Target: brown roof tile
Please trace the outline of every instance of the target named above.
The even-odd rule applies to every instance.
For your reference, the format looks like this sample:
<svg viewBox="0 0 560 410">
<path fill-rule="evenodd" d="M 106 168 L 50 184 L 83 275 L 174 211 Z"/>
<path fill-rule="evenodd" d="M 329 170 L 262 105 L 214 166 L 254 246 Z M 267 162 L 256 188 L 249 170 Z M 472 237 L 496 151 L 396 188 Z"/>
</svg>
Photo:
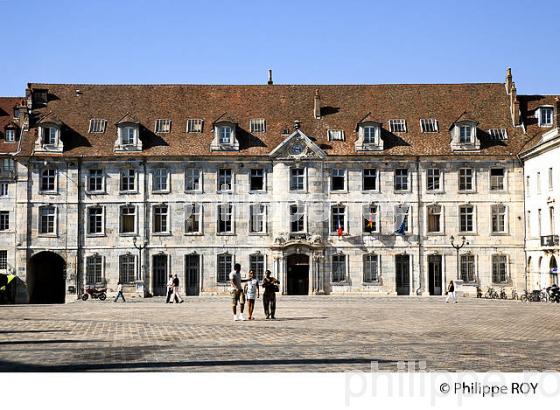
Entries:
<svg viewBox="0 0 560 410">
<path fill-rule="evenodd" d="M 19 135 L 19 129 L 16 133 L 16 143 L 7 143 L 5 140 L 5 131 L 7 126 L 14 125 L 18 125 L 14 123 L 13 112 L 14 108 L 22 102 L 22 97 L 0 97 L 0 153 L 13 153 L 17 151 Z"/>
</svg>

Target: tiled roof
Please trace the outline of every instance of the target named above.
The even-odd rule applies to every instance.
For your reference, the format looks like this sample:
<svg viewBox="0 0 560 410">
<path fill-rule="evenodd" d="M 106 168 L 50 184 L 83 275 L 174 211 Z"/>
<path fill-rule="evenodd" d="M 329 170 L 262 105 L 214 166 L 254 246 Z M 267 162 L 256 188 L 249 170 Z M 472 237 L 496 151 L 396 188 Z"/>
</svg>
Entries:
<svg viewBox="0 0 560 410">
<path fill-rule="evenodd" d="M 144 150 L 140 152 L 118 154 L 126 156 L 266 156 L 285 139 L 282 133 L 286 128 L 293 130 L 293 122 L 299 119 L 301 130 L 329 155 L 409 156 L 424 155 L 475 155 L 508 156 L 516 154 L 527 139 L 521 129 L 513 127 L 504 83 L 482 84 L 402 85 L 251 85 L 246 86 L 226 85 L 83 85 L 29 84 L 30 89 L 49 89 L 48 106 L 35 109 L 37 118 L 50 112 L 63 122 L 64 156 L 112 156 L 117 133 L 115 124 L 127 114 L 140 122 Z M 466 112 L 478 122 L 481 150 L 477 153 L 452 153 L 450 145 L 449 127 Z M 366 119 L 382 122 L 383 130 L 384 150 L 379 152 L 355 153 L 356 124 Z M 237 135 L 241 152 L 209 151 L 212 138 L 212 123 L 225 119 L 238 124 Z M 437 118 L 440 132 L 427 134 L 420 133 L 420 118 Z M 108 120 L 105 134 L 88 134 L 90 118 L 102 118 Z M 187 118 L 202 118 L 205 122 L 202 133 L 185 133 Z M 395 134 L 388 132 L 388 119 L 406 119 L 407 132 Z M 154 134 L 155 120 L 166 117 L 172 120 L 171 132 L 164 134 Z M 249 131 L 249 121 L 253 118 L 265 118 L 266 132 L 252 135 Z M 493 141 L 486 132 L 491 128 L 507 128 L 508 141 Z M 31 155 L 37 129 L 32 128 L 23 145 L 23 155 Z M 327 129 L 345 130 L 345 141 L 327 141 Z M 320 93 L 321 119 L 314 117 L 314 96 L 317 89 Z"/>
<path fill-rule="evenodd" d="M 5 128 L 13 122 L 13 110 L 15 106 L 19 105 L 22 101 L 22 97 L 0 97 L 0 153 L 12 153 L 17 151 L 18 145 L 17 138 L 19 138 L 19 130 L 16 138 L 16 142 L 12 143 L 7 143 L 5 140 Z"/>
</svg>

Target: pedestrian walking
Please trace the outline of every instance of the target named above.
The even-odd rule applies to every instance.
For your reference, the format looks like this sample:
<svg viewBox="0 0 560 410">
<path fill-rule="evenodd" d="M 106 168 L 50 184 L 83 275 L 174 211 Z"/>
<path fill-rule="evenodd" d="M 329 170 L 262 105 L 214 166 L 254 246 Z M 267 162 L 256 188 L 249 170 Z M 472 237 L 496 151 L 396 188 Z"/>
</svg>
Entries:
<svg viewBox="0 0 560 410">
<path fill-rule="evenodd" d="M 247 279 L 241 279 L 241 266 L 238 262 L 234 266 L 234 270 L 229 274 L 230 284 L 230 292 L 232 300 L 233 320 L 236 321 L 241 320 L 245 320 L 244 316 L 243 316 L 245 300 L 245 296 L 242 285 L 242 282 L 247 282 Z M 239 308 L 240 312 L 238 317 L 237 313 L 237 305 L 239 302 Z"/>
<path fill-rule="evenodd" d="M 263 303 L 266 319 L 275 319 L 276 305 L 276 294 L 279 290 L 278 285 L 280 282 L 275 278 L 271 276 L 271 270 L 265 270 L 265 276 L 262 282 L 262 287 L 264 288 L 263 299 Z"/>
<path fill-rule="evenodd" d="M 175 303 L 182 303 L 185 301 L 180 297 L 179 292 L 179 279 L 177 275 L 178 274 L 175 274 L 172 281 L 173 291 L 173 299 Z"/>
<path fill-rule="evenodd" d="M 169 279 L 167 283 L 167 292 L 166 303 L 170 303 L 171 297 L 173 293 L 173 277 L 170 273 L 169 278 Z"/>
<path fill-rule="evenodd" d="M 454 283 L 452 280 L 449 283 L 447 290 L 446 304 L 447 303 L 448 303 L 451 298 L 452 302 L 453 303 L 457 303 L 457 301 Z"/>
<path fill-rule="evenodd" d="M 121 299 L 122 297 L 123 302 L 127 302 L 126 301 L 122 292 L 122 283 L 119 281 L 117 285 L 117 294 L 115 299 L 114 302 L 118 302 L 117 301 L 120 295 Z"/>
<path fill-rule="evenodd" d="M 245 286 L 245 290 L 246 298 L 248 306 L 248 320 L 254 320 L 253 314 L 255 305 L 255 300 L 260 297 L 259 283 L 255 276 L 254 272 L 251 269 L 248 273 L 249 278 Z"/>
</svg>

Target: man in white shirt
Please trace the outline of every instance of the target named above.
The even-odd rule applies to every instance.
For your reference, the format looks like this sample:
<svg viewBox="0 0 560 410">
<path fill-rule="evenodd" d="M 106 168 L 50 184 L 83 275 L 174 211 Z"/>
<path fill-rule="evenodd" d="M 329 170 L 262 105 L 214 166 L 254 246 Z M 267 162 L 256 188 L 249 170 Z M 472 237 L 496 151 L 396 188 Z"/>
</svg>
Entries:
<svg viewBox="0 0 560 410">
<path fill-rule="evenodd" d="M 238 262 L 234 266 L 234 270 L 229 274 L 230 284 L 230 293 L 232 297 L 233 319 L 235 321 L 241 320 L 245 320 L 243 315 L 245 300 L 245 295 L 243 291 L 242 282 L 247 282 L 249 279 L 241 279 L 241 266 Z M 240 314 L 238 318 L 237 314 L 237 305 L 238 301 L 240 306 Z"/>
</svg>

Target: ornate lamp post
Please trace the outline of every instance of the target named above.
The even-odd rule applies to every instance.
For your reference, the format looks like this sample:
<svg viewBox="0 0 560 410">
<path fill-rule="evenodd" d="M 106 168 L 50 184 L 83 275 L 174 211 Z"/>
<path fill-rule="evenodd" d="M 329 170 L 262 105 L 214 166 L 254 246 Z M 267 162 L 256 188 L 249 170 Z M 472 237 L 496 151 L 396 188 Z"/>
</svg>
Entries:
<svg viewBox="0 0 560 410">
<path fill-rule="evenodd" d="M 452 247 L 456 250 L 457 268 L 457 275 L 456 279 L 460 279 L 460 267 L 459 252 L 462 247 L 466 244 L 466 239 L 463 235 L 461 238 L 461 242 L 462 241 L 460 245 L 454 243 L 455 239 L 453 235 L 450 238 L 450 243 Z"/>
<path fill-rule="evenodd" d="M 145 295 L 144 282 L 144 265 L 142 262 L 142 250 L 146 248 L 147 244 L 147 240 L 143 240 L 143 244 L 138 244 L 137 236 L 133 236 L 133 244 L 135 248 L 139 251 L 139 256 L 137 273 L 136 282 L 136 291 L 143 296 Z"/>
</svg>

